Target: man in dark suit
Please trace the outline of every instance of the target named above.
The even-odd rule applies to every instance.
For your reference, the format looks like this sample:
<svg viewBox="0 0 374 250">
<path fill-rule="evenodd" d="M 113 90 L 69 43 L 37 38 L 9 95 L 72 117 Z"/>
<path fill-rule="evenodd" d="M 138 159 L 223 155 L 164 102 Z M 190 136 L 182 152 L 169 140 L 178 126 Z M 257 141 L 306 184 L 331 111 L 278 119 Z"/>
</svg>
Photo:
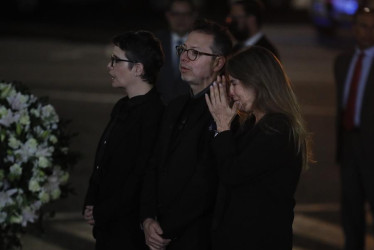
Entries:
<svg viewBox="0 0 374 250">
<path fill-rule="evenodd" d="M 263 47 L 269 50 L 276 56 L 279 58 L 279 52 L 262 31 L 264 6 L 260 1 L 256 0 L 239 0 L 232 3 L 231 2 L 229 15 L 226 20 L 229 29 L 236 41 L 235 46 L 234 44 L 233 53 L 246 47 L 254 45 Z"/>
<path fill-rule="evenodd" d="M 374 139 L 374 64 L 373 60 L 374 54 L 374 12 L 368 8 L 360 8 L 354 16 L 353 33 L 357 43 L 356 48 L 338 55 L 335 61 L 334 70 L 337 87 L 337 160 L 341 168 L 342 200 L 341 206 L 342 212 L 342 219 L 345 236 L 345 249 L 359 250 L 364 249 L 365 235 L 365 202 L 367 201 L 370 205 L 373 216 L 374 214 Z"/>
<path fill-rule="evenodd" d="M 155 154 L 145 175 L 141 207 L 141 213 L 146 241 L 150 249 L 187 250 L 210 250 L 211 223 L 217 187 L 217 177 L 215 167 L 212 161 L 210 143 L 214 136 L 215 126 L 205 101 L 205 95 L 209 90 L 210 85 L 222 71 L 227 57 L 231 50 L 232 44 L 227 30 L 219 24 L 205 20 L 196 22 L 186 41 L 177 50 L 180 57 L 180 68 L 182 79 L 189 84 L 191 93 L 177 98 L 170 103 L 165 110 Z"/>
<path fill-rule="evenodd" d="M 158 90 L 164 103 L 166 104 L 176 97 L 185 94 L 189 93 L 189 87 L 187 83 L 181 79 L 179 68 L 179 57 L 177 56 L 175 47 L 182 44 L 186 41 L 188 33 L 191 29 L 194 22 L 197 16 L 197 12 L 193 3 L 191 0 L 170 0 L 165 15 L 170 29 L 155 32 L 157 37 L 160 39 L 165 53 L 165 63 L 160 72 L 158 80 L 156 83 L 156 87 Z"/>
<path fill-rule="evenodd" d="M 155 81 L 164 59 L 160 42 L 152 33 L 145 31 L 129 32 L 116 36 L 113 40 L 113 49 L 111 60 L 108 64 L 108 72 L 112 79 L 112 86 L 122 90 L 126 96 L 120 99 L 113 108 L 110 120 L 99 142 L 95 158 L 95 162 L 84 203 L 83 214 L 88 223 L 93 225 L 93 234 L 96 240 L 96 250 L 120 249 L 135 250 L 145 249 L 144 236 L 139 224 L 139 207 L 140 191 L 145 168 L 151 155 L 157 135 L 157 130 L 164 107 L 154 86 Z"/>
</svg>

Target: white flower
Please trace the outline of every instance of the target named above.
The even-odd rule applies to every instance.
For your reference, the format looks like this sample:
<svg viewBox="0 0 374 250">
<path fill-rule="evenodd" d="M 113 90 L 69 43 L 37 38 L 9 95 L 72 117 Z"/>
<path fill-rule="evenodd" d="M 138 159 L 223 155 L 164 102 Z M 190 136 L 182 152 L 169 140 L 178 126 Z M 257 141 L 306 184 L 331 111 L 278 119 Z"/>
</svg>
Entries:
<svg viewBox="0 0 374 250">
<path fill-rule="evenodd" d="M 39 194 L 38 197 L 42 203 L 46 203 L 50 201 L 50 196 L 46 191 L 42 190 Z"/>
<path fill-rule="evenodd" d="M 50 141 L 54 144 L 56 144 L 58 141 L 57 137 L 55 135 L 51 135 L 49 138 Z"/>
<path fill-rule="evenodd" d="M 31 114 L 37 118 L 40 117 L 40 109 L 39 108 L 37 109 L 33 108 L 30 110 L 30 114 Z"/>
<path fill-rule="evenodd" d="M 2 208 L 6 206 L 7 205 L 15 203 L 11 197 L 13 194 L 17 193 L 17 189 L 12 189 L 5 191 L 1 191 L 0 194 L 0 208 Z"/>
<path fill-rule="evenodd" d="M 29 182 L 29 190 L 32 192 L 38 192 L 41 188 L 39 184 L 35 179 L 31 179 Z"/>
<path fill-rule="evenodd" d="M 6 110 L 2 116 L 1 114 L 0 122 L 0 126 L 1 124 L 4 125 L 6 127 L 8 127 L 13 123 L 19 119 L 19 114 L 12 114 L 14 113 L 10 110 Z"/>
<path fill-rule="evenodd" d="M 38 201 L 36 202 L 30 206 L 24 207 L 22 210 L 22 221 L 21 223 L 23 227 L 26 227 L 27 223 L 29 222 L 33 223 L 38 217 L 36 211 L 41 207 L 41 203 L 42 202 Z"/>
<path fill-rule="evenodd" d="M 54 189 L 51 193 L 51 196 L 52 200 L 55 200 L 59 198 L 61 194 L 61 192 L 60 188 L 58 188 Z"/>
<path fill-rule="evenodd" d="M 22 173 L 22 169 L 19 164 L 16 163 L 14 164 L 10 167 L 10 173 L 15 176 L 20 176 Z"/>
<path fill-rule="evenodd" d="M 39 156 L 38 163 L 39 167 L 44 168 L 48 167 L 52 164 L 51 163 L 46 157 L 42 156 L 40 158 Z"/>
<path fill-rule="evenodd" d="M 38 145 L 37 141 L 33 138 L 31 138 L 27 140 L 25 144 L 21 145 L 20 149 L 15 150 L 14 153 L 19 156 L 21 161 L 23 162 L 27 162 L 31 156 L 34 156 L 37 150 L 37 145 Z"/>
<path fill-rule="evenodd" d="M 28 114 L 26 114 L 28 113 L 24 111 L 20 113 L 19 123 L 22 125 L 29 125 L 30 123 L 30 118 Z"/>
<path fill-rule="evenodd" d="M 57 123 L 59 120 L 59 118 L 55 111 L 55 109 L 49 104 L 44 106 L 43 106 L 41 110 L 41 115 L 42 119 L 50 123 Z"/>
<path fill-rule="evenodd" d="M 21 94 L 22 93 L 17 93 L 17 94 L 9 96 L 6 98 L 10 105 L 13 110 L 21 110 L 27 108 L 28 104 L 29 96 Z"/>
<path fill-rule="evenodd" d="M 12 149 L 16 149 L 20 147 L 21 146 L 21 142 L 15 138 L 16 137 L 11 136 L 8 141 L 9 148 L 10 146 Z"/>
<path fill-rule="evenodd" d="M 12 85 L 8 84 L 7 86 L 3 87 L 2 88 L 0 94 L 0 98 L 5 98 L 9 96 L 13 96 L 17 93 L 16 92 Z"/>
<path fill-rule="evenodd" d="M 12 215 L 10 218 L 10 223 L 15 224 L 21 224 L 22 220 L 22 216 L 18 214 L 14 214 L 16 215 Z"/>
</svg>

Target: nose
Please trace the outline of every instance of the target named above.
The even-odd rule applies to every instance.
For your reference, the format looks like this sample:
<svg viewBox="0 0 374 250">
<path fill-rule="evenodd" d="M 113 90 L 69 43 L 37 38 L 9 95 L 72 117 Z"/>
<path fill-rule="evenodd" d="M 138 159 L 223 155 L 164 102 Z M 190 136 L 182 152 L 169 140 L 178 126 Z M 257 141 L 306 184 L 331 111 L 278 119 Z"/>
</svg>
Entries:
<svg viewBox="0 0 374 250">
<path fill-rule="evenodd" d="M 107 67 L 109 70 L 113 68 L 111 61 L 109 61 L 107 65 Z"/>
<path fill-rule="evenodd" d="M 180 61 L 187 61 L 188 60 L 187 51 L 185 50 L 181 53 L 180 57 Z"/>
<path fill-rule="evenodd" d="M 229 88 L 229 96 L 232 98 L 234 96 L 233 87 L 230 83 Z"/>
</svg>

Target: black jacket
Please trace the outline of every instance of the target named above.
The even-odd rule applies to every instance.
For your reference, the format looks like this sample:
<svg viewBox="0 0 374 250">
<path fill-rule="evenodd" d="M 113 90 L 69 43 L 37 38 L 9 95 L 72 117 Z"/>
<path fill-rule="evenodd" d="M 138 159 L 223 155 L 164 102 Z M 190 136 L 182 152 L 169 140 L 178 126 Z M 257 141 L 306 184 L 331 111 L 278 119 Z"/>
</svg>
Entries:
<svg viewBox="0 0 374 250">
<path fill-rule="evenodd" d="M 285 116 L 280 114 L 267 114 L 255 125 L 248 123 L 243 127 L 236 126 L 230 131 L 226 131 L 217 135 L 213 142 L 213 147 L 218 166 L 220 182 L 214 219 L 213 232 L 213 250 L 228 249 L 259 249 L 264 250 L 283 249 L 281 250 L 292 249 L 292 226 L 294 215 L 293 209 L 295 204 L 294 195 L 299 178 L 302 164 L 300 154 L 296 153 L 295 144 L 291 135 L 289 122 Z"/>
<path fill-rule="evenodd" d="M 139 229 L 139 198 L 144 172 L 152 151 L 154 150 L 154 143 L 157 135 L 159 123 L 161 119 L 164 107 L 154 87 L 147 94 L 131 98 L 125 97 L 119 100 L 113 108 L 110 121 L 103 134 L 99 142 L 96 154 L 93 172 L 89 181 L 89 185 L 84 205 L 94 205 L 94 213 L 95 227 L 107 227 L 111 225 L 120 225 L 123 227 L 136 230 Z"/>
<path fill-rule="evenodd" d="M 213 121 L 206 104 L 203 93 L 200 97 L 194 98 L 183 96 L 176 99 L 167 106 L 161 127 L 155 156 L 147 172 L 142 202 L 141 213 L 143 219 L 148 218 L 157 218 L 164 233 L 163 237 L 173 239 L 167 249 L 210 249 L 210 230 L 217 185 L 217 177 L 211 155 L 211 141 L 214 135 Z"/>
</svg>

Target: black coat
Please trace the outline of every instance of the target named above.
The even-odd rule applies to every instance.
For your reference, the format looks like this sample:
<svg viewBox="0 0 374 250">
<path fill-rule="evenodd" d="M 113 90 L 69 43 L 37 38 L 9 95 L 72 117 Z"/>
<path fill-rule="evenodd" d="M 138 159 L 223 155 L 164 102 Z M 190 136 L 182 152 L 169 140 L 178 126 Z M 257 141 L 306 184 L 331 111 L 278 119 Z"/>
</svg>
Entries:
<svg viewBox="0 0 374 250">
<path fill-rule="evenodd" d="M 253 46 L 257 46 L 265 48 L 272 52 L 279 60 L 280 58 L 280 56 L 278 51 L 276 48 L 264 34 Z M 233 52 L 236 52 L 240 50 L 245 48 L 243 44 L 241 43 L 237 43 L 233 48 Z"/>
<path fill-rule="evenodd" d="M 118 235 L 123 242 L 130 237 L 134 238 L 142 236 L 139 224 L 139 200 L 143 177 L 145 169 L 153 149 L 164 107 L 154 87 L 147 95 L 136 96 L 130 99 L 127 97 L 120 99 L 113 108 L 110 121 L 101 138 L 97 149 L 94 168 L 89 183 L 89 185 L 84 205 L 94 205 L 93 213 L 95 222 L 94 231 L 95 236 L 111 231 L 122 232 L 123 235 Z M 144 242 L 140 243 L 144 246 Z"/>
<path fill-rule="evenodd" d="M 271 250 L 275 249 L 292 250 L 292 226 L 294 215 L 293 209 L 295 204 L 294 195 L 299 178 L 302 164 L 300 155 L 296 153 L 287 118 L 280 114 L 267 114 L 256 125 L 246 124 L 244 128 L 237 126 L 230 131 L 226 131 L 217 135 L 213 142 L 213 147 L 218 166 L 220 182 L 214 219 L 213 232 L 213 250 L 242 249 Z"/>
<path fill-rule="evenodd" d="M 210 248 L 210 237 L 211 221 L 215 200 L 217 184 L 217 177 L 211 155 L 211 141 L 214 135 L 213 121 L 206 104 L 204 94 L 196 99 L 185 96 L 176 99 L 167 106 L 161 127 L 156 154 L 147 172 L 141 210 L 143 218 L 157 218 L 164 233 L 164 238 L 169 238 L 173 240 L 166 249 L 206 250 Z"/>
</svg>

